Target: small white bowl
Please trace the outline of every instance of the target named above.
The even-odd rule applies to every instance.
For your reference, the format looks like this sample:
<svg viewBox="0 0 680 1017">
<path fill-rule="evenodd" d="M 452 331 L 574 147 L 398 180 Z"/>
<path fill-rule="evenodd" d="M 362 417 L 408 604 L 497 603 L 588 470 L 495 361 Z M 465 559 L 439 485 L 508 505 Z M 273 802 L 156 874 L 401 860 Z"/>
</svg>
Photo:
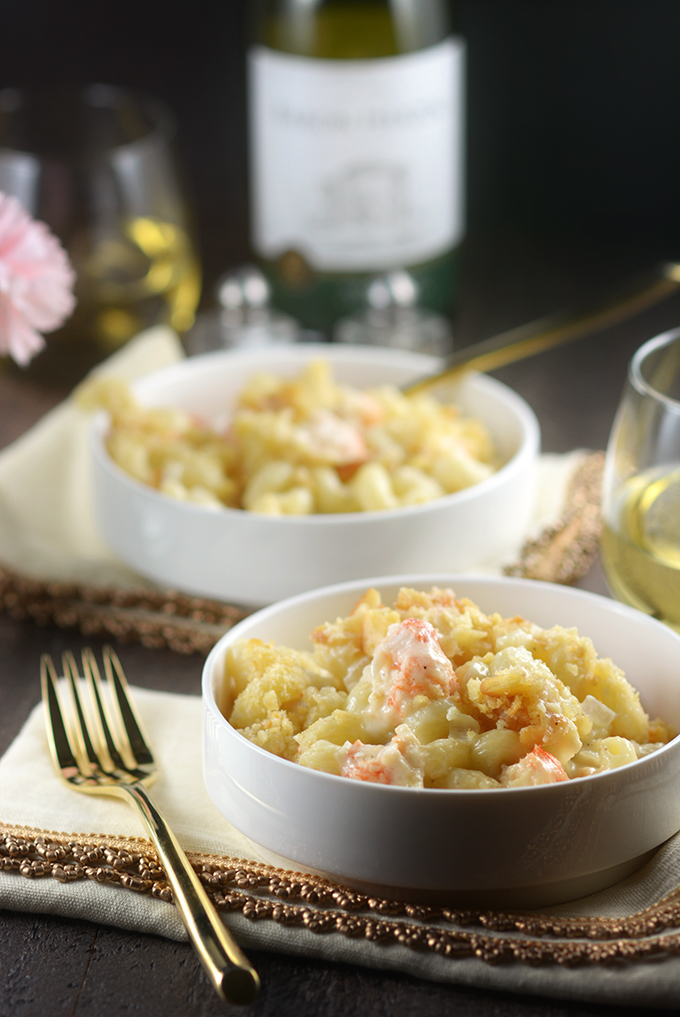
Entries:
<svg viewBox="0 0 680 1017">
<path fill-rule="evenodd" d="M 171 499 L 127 475 L 109 456 L 104 441 L 108 423 L 105 413 L 97 416 L 92 431 L 94 502 L 98 529 L 109 548 L 138 573 L 165 586 L 250 606 L 260 606 L 320 586 L 374 575 L 415 571 L 470 571 L 513 549 L 526 533 L 534 510 L 540 433 L 534 413 L 518 395 L 494 379 L 473 374 L 441 396 L 485 421 L 505 463 L 494 475 L 474 486 L 423 505 L 384 511 L 321 515 L 274 517 L 234 509 L 212 510 Z M 266 370 L 283 377 L 295 376 L 310 359 L 324 358 L 332 363 L 336 378 L 342 383 L 368 388 L 380 383 L 405 384 L 437 370 L 437 358 L 375 347 L 302 344 L 288 347 L 206 354 L 144 377 L 133 388 L 144 405 L 171 405 L 200 413 L 213 422 L 226 423 L 237 396 L 251 375 Z"/>
<path fill-rule="evenodd" d="M 260 749 L 231 727 L 218 707 L 225 693 L 223 675 L 226 648 L 239 638 L 255 638 L 310 650 L 309 632 L 317 625 L 347 614 L 368 584 L 378 588 L 387 604 L 402 586 L 428 589 L 433 585 L 448 587 L 478 603 L 487 613 L 496 610 L 506 617 L 520 614 L 545 628 L 559 623 L 591 638 L 599 655 L 612 657 L 640 693 L 644 709 L 680 730 L 680 636 L 650 617 L 606 598 L 575 589 L 520 579 L 420 574 L 340 585 L 296 597 L 265 609 L 240 622 L 218 642 L 206 660 L 203 675 L 204 723 L 204 778 L 214 805 L 238 830 L 272 854 L 279 865 L 325 873 L 338 881 L 385 896 L 495 907 L 539 907 L 583 896 L 615 883 L 641 866 L 661 843 L 680 830 L 680 737 L 638 761 L 604 773 L 545 786 L 476 790 L 413 789 L 352 780 L 305 768 Z"/>
</svg>

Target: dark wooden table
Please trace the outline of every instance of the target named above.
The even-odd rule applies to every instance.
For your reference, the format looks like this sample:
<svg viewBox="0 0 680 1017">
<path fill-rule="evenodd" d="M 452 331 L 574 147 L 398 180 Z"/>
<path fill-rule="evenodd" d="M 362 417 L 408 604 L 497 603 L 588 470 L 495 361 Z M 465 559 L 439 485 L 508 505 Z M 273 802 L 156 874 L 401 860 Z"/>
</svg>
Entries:
<svg viewBox="0 0 680 1017">
<path fill-rule="evenodd" d="M 57 917 L 0 912 L 0 1017 L 89 1017 L 101 1014 L 110 1017 L 188 1017 L 229 1011 L 215 998 L 189 945 Z M 254 1015 L 310 1017 L 452 1014 L 519 1017 L 607 1014 L 607 1007 L 540 998 L 511 996 L 435 984 L 392 973 L 257 952 L 250 954 L 264 981 L 261 998 L 245 1011 Z M 456 320 L 458 343 L 466 344 L 573 303 L 655 262 L 662 252 L 651 250 L 560 249 L 547 251 L 530 242 L 496 238 L 470 245 L 465 293 Z M 525 397 L 539 415 L 545 451 L 564 452 L 576 447 L 604 448 L 631 354 L 646 339 L 677 324 L 680 303 L 673 298 L 615 329 L 495 372 Z M 40 653 L 46 650 L 58 658 L 65 647 L 79 649 L 85 640 L 75 633 L 13 620 L 0 614 L 0 752 L 9 745 L 39 697 L 38 666 Z M 136 684 L 197 695 L 202 659 L 128 644 L 119 648 L 123 664 Z M 8 444 L 60 399 L 62 395 L 0 369 L 0 447 Z M 598 563 L 579 584 L 595 592 L 607 592 Z"/>
</svg>

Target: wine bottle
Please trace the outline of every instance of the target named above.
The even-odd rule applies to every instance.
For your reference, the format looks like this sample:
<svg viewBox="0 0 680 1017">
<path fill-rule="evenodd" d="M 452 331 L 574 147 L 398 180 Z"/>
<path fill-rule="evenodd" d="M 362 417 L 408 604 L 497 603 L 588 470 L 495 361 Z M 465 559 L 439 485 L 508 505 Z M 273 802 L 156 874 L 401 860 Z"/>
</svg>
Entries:
<svg viewBox="0 0 680 1017">
<path fill-rule="evenodd" d="M 368 284 L 375 276 L 396 269 L 407 269 L 417 285 L 420 304 L 437 311 L 449 311 L 457 293 L 461 244 L 465 232 L 464 187 L 465 45 L 459 34 L 454 34 L 450 0 L 261 0 L 256 7 L 253 44 L 249 52 L 249 106 L 251 237 L 254 254 L 270 283 L 274 305 L 296 317 L 307 328 L 330 333 L 334 322 L 365 304 Z"/>
</svg>

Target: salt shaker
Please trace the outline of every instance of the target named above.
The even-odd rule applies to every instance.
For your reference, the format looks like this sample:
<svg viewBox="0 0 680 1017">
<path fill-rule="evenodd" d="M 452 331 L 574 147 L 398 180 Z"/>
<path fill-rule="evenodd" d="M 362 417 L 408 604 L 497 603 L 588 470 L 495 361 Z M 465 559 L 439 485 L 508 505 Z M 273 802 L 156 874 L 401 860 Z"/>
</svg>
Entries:
<svg viewBox="0 0 680 1017">
<path fill-rule="evenodd" d="M 335 328 L 333 338 L 339 342 L 385 346 L 442 356 L 450 352 L 453 346 L 453 338 L 450 324 L 446 318 L 418 305 L 418 287 L 412 276 L 404 270 L 395 270 L 373 278 L 366 291 L 366 307 L 357 313 L 339 320 Z"/>
<path fill-rule="evenodd" d="M 297 342 L 300 338 L 300 326 L 292 317 L 271 307 L 269 283 L 255 265 L 245 265 L 235 270 L 227 273 L 219 280 L 215 291 L 218 307 L 200 314 L 194 326 L 184 337 L 185 348 L 190 355 L 225 348 L 251 348 Z"/>
</svg>

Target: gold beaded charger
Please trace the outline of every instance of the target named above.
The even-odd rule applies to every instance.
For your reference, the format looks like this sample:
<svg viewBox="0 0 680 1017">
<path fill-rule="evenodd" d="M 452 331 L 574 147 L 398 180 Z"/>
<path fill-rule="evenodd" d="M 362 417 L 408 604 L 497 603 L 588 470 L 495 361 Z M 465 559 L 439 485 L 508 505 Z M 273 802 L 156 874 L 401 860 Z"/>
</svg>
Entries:
<svg viewBox="0 0 680 1017">
<path fill-rule="evenodd" d="M 416 977 L 483 988 L 594 1002 L 676 1008 L 680 1003 L 680 834 L 663 845 L 645 867 L 614 887 L 575 902 L 533 912 L 460 909 L 382 899 L 336 883 L 320 874 L 292 872 L 242 835 L 219 814 L 204 789 L 201 772 L 201 698 L 134 689 L 134 696 L 159 757 L 162 771 L 153 796 L 183 844 L 223 918 L 243 946 L 400 971 Z M 180 940 L 186 938 L 161 867 L 133 812 L 116 800 L 77 795 L 57 779 L 47 748 L 42 710 L 38 705 L 0 763 L 0 907 L 78 918 Z"/>
</svg>

